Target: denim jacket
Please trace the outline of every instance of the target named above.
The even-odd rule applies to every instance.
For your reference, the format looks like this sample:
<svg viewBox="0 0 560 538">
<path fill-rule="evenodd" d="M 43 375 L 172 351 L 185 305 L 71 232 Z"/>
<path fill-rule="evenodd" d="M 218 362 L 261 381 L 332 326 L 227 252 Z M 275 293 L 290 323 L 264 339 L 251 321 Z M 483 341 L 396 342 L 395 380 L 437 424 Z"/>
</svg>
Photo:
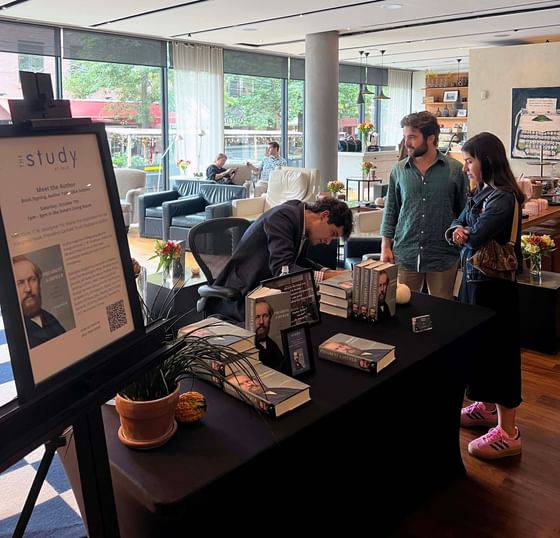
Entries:
<svg viewBox="0 0 560 538">
<path fill-rule="evenodd" d="M 510 240 L 513 220 L 513 213 L 515 206 L 515 194 L 487 186 L 482 189 L 477 189 L 473 196 L 469 198 L 465 207 L 459 216 L 446 231 L 445 236 L 448 242 L 453 244 L 452 235 L 455 228 L 462 226 L 470 231 L 468 240 L 463 246 L 461 252 L 461 266 L 466 275 L 467 281 L 492 280 L 472 266 L 468 260 L 478 249 L 492 239 L 501 245 L 505 245 Z M 518 205 L 518 225 L 517 236 L 515 240 L 515 251 L 517 256 L 519 272 L 522 268 L 522 257 L 520 245 L 521 229 L 521 209 Z"/>
</svg>

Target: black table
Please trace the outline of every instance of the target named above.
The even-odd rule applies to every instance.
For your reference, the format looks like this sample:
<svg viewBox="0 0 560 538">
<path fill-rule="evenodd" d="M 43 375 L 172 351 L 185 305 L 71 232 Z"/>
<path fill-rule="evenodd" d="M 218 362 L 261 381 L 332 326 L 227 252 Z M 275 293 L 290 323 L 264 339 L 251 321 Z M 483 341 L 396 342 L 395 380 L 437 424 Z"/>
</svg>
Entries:
<svg viewBox="0 0 560 538">
<path fill-rule="evenodd" d="M 367 524 L 375 536 L 381 535 L 397 522 L 403 511 L 418 504 L 432 488 L 465 474 L 459 448 L 459 421 L 468 357 L 477 353 L 492 312 L 482 308 L 455 303 L 415 293 L 410 304 L 398 307 L 396 317 L 377 325 L 325 316 L 322 323 L 311 330 L 314 348 L 333 333 L 344 332 L 396 344 L 398 358 L 377 377 L 318 358 L 316 372 L 303 379 L 312 385 L 312 401 L 276 420 L 260 416 L 247 405 L 200 381 L 194 387 L 207 395 L 209 410 L 202 423 L 181 427 L 172 440 L 163 447 L 148 452 L 132 451 L 117 441 L 118 418 L 112 406 L 103 410 L 109 456 L 122 536 L 177 536 L 191 528 L 193 516 L 215 526 L 229 527 L 229 516 L 238 521 L 265 516 L 275 530 L 291 524 L 288 516 L 295 506 L 306 511 L 311 498 L 326 508 L 319 514 L 309 514 L 316 525 L 344 524 L 347 530 Z M 417 334 L 411 332 L 410 317 L 430 313 L 434 330 Z M 355 490 L 366 488 L 368 496 L 358 498 Z M 288 491 L 288 498 L 278 493 Z"/>
<path fill-rule="evenodd" d="M 196 311 L 196 303 L 199 298 L 198 289 L 201 285 L 206 284 L 207 280 L 201 272 L 198 276 L 193 276 L 190 268 L 185 268 L 185 273 L 184 278 L 176 280 L 172 283 L 164 283 L 162 273 L 156 273 L 148 275 L 147 282 L 146 304 L 154 319 L 165 318 L 170 318 L 175 315 L 178 316 L 177 320 L 172 326 L 175 332 L 181 327 L 199 320 L 203 318 L 203 314 Z"/>
<path fill-rule="evenodd" d="M 366 178 L 355 176 L 357 177 L 346 177 L 346 200 L 349 201 L 349 183 L 357 183 L 358 200 L 367 201 L 371 201 L 370 194 L 370 189 L 373 184 L 375 189 L 375 184 L 381 185 L 382 181 L 381 179 L 369 179 L 369 176 Z M 367 197 L 365 196 L 367 191 Z M 375 200 L 375 193 L 374 198 Z"/>
<path fill-rule="evenodd" d="M 531 276 L 526 270 L 522 275 L 518 275 L 518 283 L 520 306 L 521 346 L 551 354 L 558 352 L 560 340 L 560 274 L 551 272 L 543 271 L 540 281 Z"/>
</svg>

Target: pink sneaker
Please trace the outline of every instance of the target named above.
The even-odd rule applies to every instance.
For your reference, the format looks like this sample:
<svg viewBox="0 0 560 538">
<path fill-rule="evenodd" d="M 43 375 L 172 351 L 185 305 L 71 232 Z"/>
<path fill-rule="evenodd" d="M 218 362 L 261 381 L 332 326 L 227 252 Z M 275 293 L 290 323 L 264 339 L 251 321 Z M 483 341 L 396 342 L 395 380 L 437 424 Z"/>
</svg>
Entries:
<svg viewBox="0 0 560 538">
<path fill-rule="evenodd" d="M 491 427 L 497 425 L 497 410 L 495 407 L 493 411 L 488 410 L 483 402 L 475 402 L 461 410 L 461 419 L 460 423 L 462 427 Z"/>
<path fill-rule="evenodd" d="M 520 433 L 516 426 L 516 434 L 514 438 L 510 438 L 508 434 L 499 426 L 490 429 L 488 433 L 471 441 L 468 445 L 468 451 L 471 455 L 481 459 L 486 459 L 490 460 L 520 454 L 522 447 Z"/>
</svg>

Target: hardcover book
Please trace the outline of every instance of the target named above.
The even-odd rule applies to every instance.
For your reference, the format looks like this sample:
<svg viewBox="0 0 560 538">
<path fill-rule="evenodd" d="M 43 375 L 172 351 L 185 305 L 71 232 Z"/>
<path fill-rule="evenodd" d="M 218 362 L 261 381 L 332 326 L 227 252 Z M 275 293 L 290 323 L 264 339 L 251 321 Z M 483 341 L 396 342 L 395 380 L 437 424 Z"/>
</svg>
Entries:
<svg viewBox="0 0 560 538">
<path fill-rule="evenodd" d="M 319 357 L 328 360 L 353 367 L 371 373 L 378 373 L 382 370 L 396 358 L 394 345 L 382 343 L 372 340 L 355 337 L 342 333 L 338 333 L 324 342 L 319 347 Z"/>
<path fill-rule="evenodd" d="M 321 301 L 320 306 L 320 311 L 324 313 L 344 318 L 349 318 L 351 311 L 351 306 L 349 305 L 343 307 L 329 304 Z"/>
<path fill-rule="evenodd" d="M 351 273 L 343 273 L 341 274 L 323 281 L 319 284 L 319 291 L 322 297 L 325 295 L 342 298 L 346 300 L 351 299 L 352 295 L 352 280 L 353 278 Z"/>
<path fill-rule="evenodd" d="M 282 342 L 281 331 L 289 327 L 291 323 L 290 306 L 291 302 L 290 293 L 265 287 L 260 287 L 247 295 L 245 305 L 245 326 L 247 330 L 255 334 L 255 345 L 259 351 L 260 361 L 267 365 L 278 370 L 286 370 L 286 362 L 282 350 L 283 346 Z"/>
<path fill-rule="evenodd" d="M 178 330 L 178 337 L 189 335 L 205 338 L 208 342 L 214 345 L 228 347 L 239 352 L 255 351 L 255 333 L 217 318 L 210 317 L 203 320 L 187 325 Z"/>
<path fill-rule="evenodd" d="M 374 266 L 372 270 L 372 275 L 370 283 L 370 300 L 368 301 L 369 311 L 369 317 L 378 321 L 392 317 L 396 311 L 396 290 L 398 274 L 398 266 L 390 263 L 385 263 Z"/>
<path fill-rule="evenodd" d="M 224 392 L 249 403 L 261 411 L 273 416 L 278 417 L 310 400 L 310 386 L 262 364 L 257 364 L 252 371 L 240 370 L 229 375 L 223 385 Z"/>
</svg>

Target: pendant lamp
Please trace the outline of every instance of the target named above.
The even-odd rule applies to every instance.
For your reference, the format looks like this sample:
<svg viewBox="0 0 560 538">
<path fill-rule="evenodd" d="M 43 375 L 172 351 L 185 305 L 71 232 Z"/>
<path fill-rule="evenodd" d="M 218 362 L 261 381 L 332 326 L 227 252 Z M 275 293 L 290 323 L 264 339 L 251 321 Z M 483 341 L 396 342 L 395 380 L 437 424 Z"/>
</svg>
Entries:
<svg viewBox="0 0 560 538">
<path fill-rule="evenodd" d="M 364 95 L 373 95 L 373 92 L 370 91 L 368 87 L 368 57 L 370 53 L 368 52 L 364 52 L 365 58 L 365 83 L 361 92 L 363 96 Z"/>
<path fill-rule="evenodd" d="M 391 99 L 391 98 L 385 95 L 382 87 L 380 93 L 374 97 L 374 99 L 379 100 L 384 100 Z M 383 71 L 383 60 L 386 50 L 380 50 L 381 55 L 382 69 Z"/>
<path fill-rule="evenodd" d="M 364 104 L 364 99 L 362 93 L 363 86 L 362 81 L 362 59 L 364 51 L 362 50 L 363 51 L 359 51 L 360 59 L 360 69 L 359 71 L 360 75 L 360 79 L 359 90 L 357 100 L 357 104 L 360 105 Z"/>
</svg>

